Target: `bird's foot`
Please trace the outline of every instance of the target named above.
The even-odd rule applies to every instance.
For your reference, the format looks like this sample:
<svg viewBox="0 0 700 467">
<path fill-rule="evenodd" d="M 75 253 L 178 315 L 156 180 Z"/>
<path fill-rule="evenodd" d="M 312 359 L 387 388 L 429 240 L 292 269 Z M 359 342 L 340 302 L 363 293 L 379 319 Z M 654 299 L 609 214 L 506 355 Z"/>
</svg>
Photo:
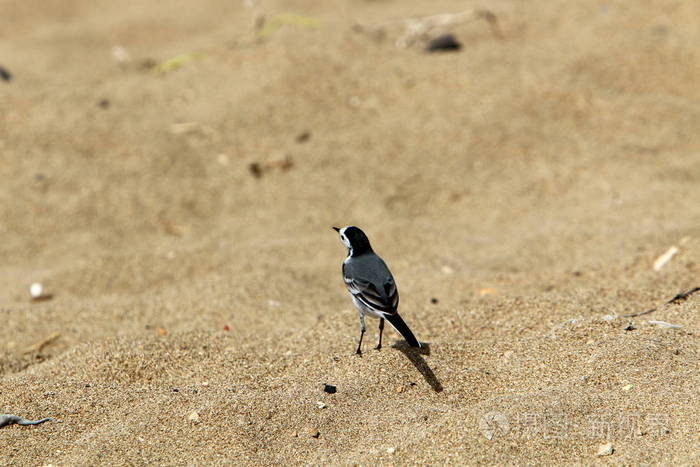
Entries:
<svg viewBox="0 0 700 467">
<path fill-rule="evenodd" d="M 375 348 L 375 350 L 381 350 L 382 347 L 380 343 L 379 346 L 378 344 Z"/>
</svg>

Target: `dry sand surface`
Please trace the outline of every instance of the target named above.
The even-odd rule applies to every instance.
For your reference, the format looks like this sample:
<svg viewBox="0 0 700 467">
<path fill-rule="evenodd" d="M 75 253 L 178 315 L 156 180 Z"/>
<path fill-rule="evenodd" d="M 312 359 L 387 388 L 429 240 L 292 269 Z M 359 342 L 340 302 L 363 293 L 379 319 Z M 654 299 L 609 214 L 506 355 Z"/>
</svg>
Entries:
<svg viewBox="0 0 700 467">
<path fill-rule="evenodd" d="M 421 464 L 700 464 L 699 293 L 667 305 L 676 294 L 700 285 L 700 3 L 686 0 L 612 1 L 265 1 L 207 1 L 1 0 L 0 62 L 13 76 L 0 85 L 0 413 L 56 420 L 37 426 L 0 428 L 0 465 Z M 385 332 L 385 348 L 375 352 L 377 320 L 369 320 L 363 357 L 354 355 L 359 323 L 339 273 L 345 251 L 331 225 L 361 225 L 395 274 L 401 296 L 401 314 L 428 348 L 420 354 L 407 349 L 393 329 Z M 428 32 L 452 32 L 464 46 L 458 53 L 426 54 L 421 43 L 398 49 L 405 23 L 388 20 L 490 7 L 498 23 L 479 19 Z M 28 285 L 40 281 L 50 299 L 31 302 Z M 657 271 L 653 262 L 674 245 L 679 252 Z M 324 383 L 337 386 L 336 394 L 323 393 Z"/>
</svg>

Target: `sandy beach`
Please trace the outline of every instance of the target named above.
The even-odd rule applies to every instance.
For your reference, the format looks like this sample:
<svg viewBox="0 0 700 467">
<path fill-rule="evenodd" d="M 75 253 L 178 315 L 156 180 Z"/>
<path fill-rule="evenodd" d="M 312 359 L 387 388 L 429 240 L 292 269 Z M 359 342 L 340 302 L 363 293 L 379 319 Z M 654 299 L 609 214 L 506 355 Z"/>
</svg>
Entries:
<svg viewBox="0 0 700 467">
<path fill-rule="evenodd" d="M 700 3 L 674 0 L 569 2 L 558 0 L 519 2 L 348 0 L 207 1 L 0 0 L 0 207 L 0 414 L 53 420 L 40 425 L 0 427 L 0 465 L 700 465 L 700 334 L 700 276 Z M 417 353 L 388 327 L 382 351 L 375 351 L 378 321 L 369 318 L 363 356 L 354 355 L 360 325 L 339 271 L 346 252 L 331 226 L 360 225 L 392 270 L 401 296 L 400 313 L 426 347 Z M 426 41 L 450 32 L 462 46 L 458 51 L 426 53 Z M 33 283 L 42 284 L 39 300 L 29 294 Z"/>
</svg>

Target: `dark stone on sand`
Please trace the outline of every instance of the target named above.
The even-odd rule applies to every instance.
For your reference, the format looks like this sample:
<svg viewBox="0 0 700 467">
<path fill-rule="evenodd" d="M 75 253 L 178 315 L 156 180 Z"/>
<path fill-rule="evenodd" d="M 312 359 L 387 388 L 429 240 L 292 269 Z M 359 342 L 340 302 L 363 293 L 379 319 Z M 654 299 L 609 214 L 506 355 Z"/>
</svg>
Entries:
<svg viewBox="0 0 700 467">
<path fill-rule="evenodd" d="M 454 35 L 450 34 L 446 34 L 437 37 L 429 41 L 426 47 L 426 51 L 430 53 L 438 52 L 451 51 L 457 51 L 461 49 L 461 43 L 458 42 Z"/>
</svg>

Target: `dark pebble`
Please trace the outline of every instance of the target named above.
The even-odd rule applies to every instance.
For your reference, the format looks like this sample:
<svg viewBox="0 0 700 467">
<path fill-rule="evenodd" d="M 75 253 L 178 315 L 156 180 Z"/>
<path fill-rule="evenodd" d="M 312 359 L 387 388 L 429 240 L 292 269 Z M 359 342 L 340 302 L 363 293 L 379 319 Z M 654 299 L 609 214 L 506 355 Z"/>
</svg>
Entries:
<svg viewBox="0 0 700 467">
<path fill-rule="evenodd" d="M 432 304 L 438 304 L 439 302 L 439 300 L 437 298 L 433 297 L 434 298 L 430 298 L 432 299 L 430 300 Z"/>
<path fill-rule="evenodd" d="M 254 177 L 257 178 L 261 178 L 262 176 L 262 169 L 260 165 L 260 164 L 254 162 L 249 165 L 249 170 Z"/>
<path fill-rule="evenodd" d="M 336 386 L 325 384 L 324 385 L 324 392 L 331 394 L 335 394 L 337 391 L 337 390 Z"/>
<path fill-rule="evenodd" d="M 1 79 L 8 82 L 12 80 L 12 74 L 5 67 L 1 66 L 0 67 L 0 79 Z"/>
<path fill-rule="evenodd" d="M 450 51 L 457 51 L 461 49 L 461 43 L 458 42 L 454 35 L 450 34 L 446 34 L 437 37 L 428 42 L 426 47 L 426 51 L 431 53 L 435 52 Z"/>
<path fill-rule="evenodd" d="M 303 131 L 303 132 L 296 136 L 296 142 L 300 143 L 304 143 L 310 140 L 311 136 L 311 132 L 309 131 Z"/>
</svg>

